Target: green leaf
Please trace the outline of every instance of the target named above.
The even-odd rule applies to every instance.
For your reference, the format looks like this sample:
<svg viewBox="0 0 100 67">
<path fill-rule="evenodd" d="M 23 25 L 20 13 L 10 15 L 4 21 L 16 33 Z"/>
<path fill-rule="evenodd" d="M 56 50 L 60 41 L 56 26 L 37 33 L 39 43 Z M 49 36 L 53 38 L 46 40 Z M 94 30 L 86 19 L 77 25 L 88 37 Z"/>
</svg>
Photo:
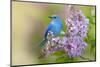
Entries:
<svg viewBox="0 0 100 67">
<path fill-rule="evenodd" d="M 51 55 L 60 56 L 64 54 L 66 53 L 62 50 L 59 50 L 55 52 Z"/>
</svg>

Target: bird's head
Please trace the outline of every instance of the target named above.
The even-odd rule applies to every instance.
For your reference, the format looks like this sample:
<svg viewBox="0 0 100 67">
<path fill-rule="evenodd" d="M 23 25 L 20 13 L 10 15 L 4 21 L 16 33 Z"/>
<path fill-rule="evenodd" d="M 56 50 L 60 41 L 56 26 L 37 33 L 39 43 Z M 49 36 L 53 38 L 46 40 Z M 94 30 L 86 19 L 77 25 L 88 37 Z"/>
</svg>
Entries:
<svg viewBox="0 0 100 67">
<path fill-rule="evenodd" d="M 51 21 L 52 23 L 56 23 L 60 25 L 62 28 L 62 21 L 60 17 L 60 16 L 56 15 L 53 15 L 48 18 L 50 18 L 53 20 Z"/>
<path fill-rule="evenodd" d="M 60 19 L 60 16 L 56 15 L 53 15 L 48 17 L 51 18 L 53 20 Z"/>
</svg>

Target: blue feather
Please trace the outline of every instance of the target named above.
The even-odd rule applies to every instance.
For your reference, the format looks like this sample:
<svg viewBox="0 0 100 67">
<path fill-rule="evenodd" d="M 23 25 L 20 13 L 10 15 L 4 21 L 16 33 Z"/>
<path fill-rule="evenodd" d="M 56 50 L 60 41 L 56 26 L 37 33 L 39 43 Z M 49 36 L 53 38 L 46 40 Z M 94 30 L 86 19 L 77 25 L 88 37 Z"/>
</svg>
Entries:
<svg viewBox="0 0 100 67">
<path fill-rule="evenodd" d="M 44 40 L 40 43 L 42 46 L 46 44 L 45 43 L 49 40 L 47 40 L 47 36 L 49 31 L 53 32 L 54 37 L 55 36 L 58 36 L 60 34 L 62 27 L 62 22 L 60 17 L 56 15 L 52 15 L 54 16 L 51 16 L 52 21 L 50 23 L 47 27 L 45 31 L 44 38 Z"/>
</svg>

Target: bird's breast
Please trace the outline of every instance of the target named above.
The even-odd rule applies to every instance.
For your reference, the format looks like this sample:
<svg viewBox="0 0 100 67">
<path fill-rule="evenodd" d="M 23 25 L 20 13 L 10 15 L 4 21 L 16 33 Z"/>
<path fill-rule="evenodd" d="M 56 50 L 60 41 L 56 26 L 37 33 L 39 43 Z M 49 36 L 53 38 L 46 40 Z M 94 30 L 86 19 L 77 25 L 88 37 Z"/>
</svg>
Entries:
<svg viewBox="0 0 100 67">
<path fill-rule="evenodd" d="M 54 24 L 51 30 L 55 36 L 60 34 L 61 29 L 61 25 L 57 24 Z"/>
</svg>

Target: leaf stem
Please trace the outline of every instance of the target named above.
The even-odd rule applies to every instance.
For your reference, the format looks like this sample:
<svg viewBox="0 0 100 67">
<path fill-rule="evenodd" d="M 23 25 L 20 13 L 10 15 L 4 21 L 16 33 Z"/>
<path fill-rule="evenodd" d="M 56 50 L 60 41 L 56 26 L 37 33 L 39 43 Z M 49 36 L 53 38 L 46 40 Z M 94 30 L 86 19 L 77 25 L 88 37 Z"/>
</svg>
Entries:
<svg viewBox="0 0 100 67">
<path fill-rule="evenodd" d="M 80 56 L 81 59 L 84 59 L 90 61 L 94 61 L 89 58 L 85 58 L 87 57 Z"/>
</svg>

